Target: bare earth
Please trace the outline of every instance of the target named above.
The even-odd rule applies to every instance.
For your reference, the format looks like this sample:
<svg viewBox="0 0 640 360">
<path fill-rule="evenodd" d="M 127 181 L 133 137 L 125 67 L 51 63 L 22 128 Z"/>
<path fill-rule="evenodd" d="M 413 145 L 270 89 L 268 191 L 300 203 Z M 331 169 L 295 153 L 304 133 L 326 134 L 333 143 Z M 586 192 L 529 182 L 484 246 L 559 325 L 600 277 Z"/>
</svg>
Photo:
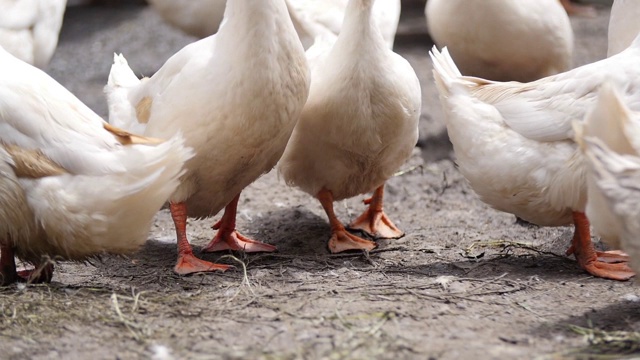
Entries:
<svg viewBox="0 0 640 360">
<path fill-rule="evenodd" d="M 427 52 L 431 45 L 420 9 L 406 5 L 395 49 L 409 59 L 422 79 L 423 93 L 421 140 L 404 173 L 388 181 L 385 210 L 408 235 L 399 240 L 379 241 L 379 248 L 369 254 L 329 255 L 326 246 L 330 229 L 319 203 L 301 192 L 287 188 L 274 173 L 266 175 L 242 193 L 238 226 L 244 233 L 278 246 L 279 253 L 251 255 L 235 254 L 201 255 L 205 259 L 236 265 L 236 270 L 221 274 L 205 274 L 183 277 L 172 274 L 176 254 L 173 225 L 167 210 L 159 213 L 146 247 L 129 258 L 107 256 L 91 264 L 59 263 L 51 285 L 12 286 L 0 290 L 0 359 L 54 359 L 209 358 L 315 359 L 414 358 L 418 359 L 597 358 L 607 352 L 617 358 L 639 349 L 640 293 L 632 282 L 617 282 L 593 278 L 579 269 L 573 259 L 563 255 L 573 233 L 571 228 L 543 228 L 517 225 L 514 216 L 494 211 L 479 201 L 454 166 L 431 73 Z M 123 52 L 138 74 L 151 75 L 174 52 L 194 40 L 165 25 L 148 7 L 132 5 L 111 7 L 74 7 L 67 12 L 58 51 L 47 71 L 103 116 L 107 113 L 102 93 L 114 51 Z M 600 8 L 597 18 L 572 18 L 576 32 L 576 66 L 605 57 L 608 8 Z M 189 237 L 197 249 L 213 237 L 213 219 L 189 222 Z M 346 223 L 364 210 L 361 197 L 335 204 L 339 217 Z"/>
</svg>

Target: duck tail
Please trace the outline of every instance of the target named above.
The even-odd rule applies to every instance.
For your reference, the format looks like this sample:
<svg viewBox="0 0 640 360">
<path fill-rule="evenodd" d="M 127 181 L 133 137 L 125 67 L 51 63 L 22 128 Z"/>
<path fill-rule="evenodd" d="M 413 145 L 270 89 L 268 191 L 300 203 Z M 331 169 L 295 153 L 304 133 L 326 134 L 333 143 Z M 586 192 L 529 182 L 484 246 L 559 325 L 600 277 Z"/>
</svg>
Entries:
<svg viewBox="0 0 640 360">
<path fill-rule="evenodd" d="M 455 63 L 451 57 L 446 47 L 440 52 L 435 45 L 429 53 L 434 66 L 433 72 L 436 85 L 441 95 L 448 96 L 453 83 L 462 76 Z"/>
<path fill-rule="evenodd" d="M 147 239 L 149 229 L 155 215 L 179 185 L 179 178 L 183 173 L 183 164 L 194 155 L 191 149 L 185 147 L 181 135 L 176 135 L 168 141 L 151 146 L 147 145 L 131 145 L 123 146 L 118 155 L 125 170 L 110 174 L 97 176 L 65 174 L 29 180 L 34 186 L 27 192 L 29 205 L 45 234 L 46 242 L 39 244 L 32 242 L 21 249 L 18 243 L 18 253 L 34 252 L 60 256 L 66 259 L 80 260 L 103 253 L 127 254 L 137 250 Z"/>
<path fill-rule="evenodd" d="M 114 54 L 114 60 L 109 75 L 107 84 L 104 89 L 107 99 L 109 111 L 109 122 L 118 127 L 143 135 L 147 124 L 142 124 L 137 121 L 137 117 L 134 106 L 130 98 L 131 92 L 141 84 L 141 80 L 137 77 L 129 66 L 127 61 L 122 54 Z"/>
</svg>

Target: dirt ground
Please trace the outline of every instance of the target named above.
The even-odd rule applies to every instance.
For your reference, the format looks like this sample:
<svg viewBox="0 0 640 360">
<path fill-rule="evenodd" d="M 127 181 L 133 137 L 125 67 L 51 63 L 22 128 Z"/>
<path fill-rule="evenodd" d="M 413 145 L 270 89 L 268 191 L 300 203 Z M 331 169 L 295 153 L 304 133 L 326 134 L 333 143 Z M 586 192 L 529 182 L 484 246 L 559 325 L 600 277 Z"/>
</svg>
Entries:
<svg viewBox="0 0 640 360">
<path fill-rule="evenodd" d="M 386 211 L 407 235 L 399 240 L 379 241 L 379 249 L 368 253 L 329 255 L 326 246 L 330 227 L 318 202 L 297 190 L 289 189 L 272 173 L 260 179 L 242 194 L 238 226 L 244 233 L 278 246 L 278 254 L 208 254 L 201 258 L 236 265 L 236 269 L 223 274 L 202 274 L 180 278 L 171 271 L 176 257 L 174 228 L 167 210 L 159 213 L 146 247 L 130 258 L 106 257 L 91 264 L 59 263 L 51 285 L 19 285 L 0 289 L 0 359 L 123 359 L 142 358 L 165 359 L 257 358 L 266 359 L 472 359 L 580 359 L 617 358 L 640 351 L 640 290 L 631 282 L 617 282 L 593 278 L 579 269 L 573 259 L 562 256 L 572 236 L 571 228 L 545 228 L 517 225 L 513 216 L 495 211 L 480 202 L 455 168 L 451 148 L 445 134 L 427 52 L 431 46 L 420 7 L 406 5 L 395 48 L 412 62 L 423 83 L 421 140 L 404 173 L 387 182 Z M 123 52 L 136 72 L 150 76 L 174 52 L 194 40 L 165 25 L 148 7 L 130 4 L 111 7 L 76 7 L 68 9 L 58 50 L 47 71 L 103 116 L 107 113 L 102 93 L 114 51 Z M 597 18 L 572 18 L 576 35 L 576 66 L 605 57 L 609 8 L 600 8 Z M 197 249 L 213 237 L 211 220 L 189 222 L 189 237 Z M 335 204 L 338 215 L 346 223 L 364 209 L 361 197 Z"/>
</svg>

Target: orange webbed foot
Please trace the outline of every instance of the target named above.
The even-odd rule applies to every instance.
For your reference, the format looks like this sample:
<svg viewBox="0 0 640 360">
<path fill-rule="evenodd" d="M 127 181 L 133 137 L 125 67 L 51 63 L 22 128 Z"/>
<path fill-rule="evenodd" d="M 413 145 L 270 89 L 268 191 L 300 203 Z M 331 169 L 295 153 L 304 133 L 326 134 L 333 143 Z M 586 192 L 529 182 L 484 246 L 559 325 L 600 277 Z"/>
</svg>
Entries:
<svg viewBox="0 0 640 360">
<path fill-rule="evenodd" d="M 209 244 L 202 249 L 203 252 L 214 252 L 228 250 L 243 251 L 248 253 L 259 252 L 272 252 L 277 250 L 275 246 L 257 241 L 240 234 L 236 229 L 236 219 L 237 207 L 240 195 L 239 193 L 225 208 L 225 211 L 221 219 L 212 226 L 213 230 L 218 230 L 216 234 Z"/>
<path fill-rule="evenodd" d="M 369 206 L 359 217 L 348 226 L 349 229 L 362 231 L 374 238 L 391 239 L 397 239 L 403 237 L 404 233 L 399 229 L 394 224 L 383 211 L 383 206 L 384 184 L 375 190 L 371 198 L 364 200 L 364 203 Z"/>
<path fill-rule="evenodd" d="M 261 252 L 273 252 L 277 250 L 275 246 L 257 241 L 242 235 L 237 231 L 227 232 L 220 230 L 208 245 L 203 248 L 201 252 L 214 252 L 226 250 L 244 251 L 248 253 Z"/>
<path fill-rule="evenodd" d="M 589 222 L 584 213 L 574 211 L 573 215 L 575 227 L 575 232 L 572 240 L 572 244 L 567 251 L 567 255 L 574 255 L 580 267 L 592 275 L 603 278 L 622 281 L 627 280 L 636 275 L 627 263 L 630 258 L 624 253 L 620 251 L 597 252 L 594 248 L 591 239 Z"/>
<path fill-rule="evenodd" d="M 608 263 L 596 260 L 590 260 L 584 264 L 580 264 L 583 269 L 592 275 L 603 278 L 621 281 L 626 281 L 635 276 L 635 272 L 628 266 L 626 262 L 616 263 Z"/>
<path fill-rule="evenodd" d="M 576 252 L 573 245 L 567 251 L 567 255 L 574 254 L 580 267 L 592 275 L 603 278 L 624 281 L 636 275 L 628 265 L 629 255 L 619 251 L 596 252 L 587 250 L 584 254 L 580 251 Z"/>
<path fill-rule="evenodd" d="M 350 250 L 364 250 L 368 251 L 373 250 L 377 246 L 374 242 L 367 240 L 361 238 L 357 236 L 350 233 L 344 229 L 340 230 L 333 231 L 332 236 L 329 241 L 328 246 L 331 253 L 337 253 Z"/>
<path fill-rule="evenodd" d="M 174 268 L 175 272 L 180 275 L 184 275 L 201 272 L 226 271 L 233 266 L 213 263 L 203 260 L 199 259 L 192 254 L 179 254 L 178 258 L 177 263 Z"/>
<path fill-rule="evenodd" d="M 399 229 L 394 224 L 383 211 L 374 211 L 369 208 L 360 216 L 354 221 L 348 225 L 348 228 L 352 230 L 359 230 L 364 232 L 374 238 L 391 239 L 398 239 L 404 236 L 404 233 Z"/>
</svg>

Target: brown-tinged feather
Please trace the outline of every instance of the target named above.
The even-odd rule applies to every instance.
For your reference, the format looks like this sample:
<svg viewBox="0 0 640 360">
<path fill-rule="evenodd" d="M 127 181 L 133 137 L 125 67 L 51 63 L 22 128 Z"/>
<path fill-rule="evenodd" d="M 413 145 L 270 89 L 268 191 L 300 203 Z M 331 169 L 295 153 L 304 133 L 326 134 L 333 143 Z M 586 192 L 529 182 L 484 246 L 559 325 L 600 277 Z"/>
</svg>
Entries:
<svg viewBox="0 0 640 360">
<path fill-rule="evenodd" d="M 12 158 L 15 164 L 14 169 L 17 177 L 24 178 L 38 178 L 61 175 L 67 173 L 67 171 L 56 163 L 44 155 L 41 151 L 25 149 L 14 145 L 2 145 L 7 152 Z"/>
<path fill-rule="evenodd" d="M 163 142 L 163 140 L 155 138 L 139 136 L 131 133 L 124 130 L 111 125 L 105 122 L 104 126 L 105 130 L 106 130 L 113 134 L 120 143 L 124 145 L 139 144 L 144 144 L 151 145 L 158 144 Z"/>
<path fill-rule="evenodd" d="M 150 116 L 151 108 L 153 101 L 151 97 L 143 97 L 138 103 L 135 108 L 136 112 L 136 116 L 139 123 L 148 123 Z"/>
</svg>

